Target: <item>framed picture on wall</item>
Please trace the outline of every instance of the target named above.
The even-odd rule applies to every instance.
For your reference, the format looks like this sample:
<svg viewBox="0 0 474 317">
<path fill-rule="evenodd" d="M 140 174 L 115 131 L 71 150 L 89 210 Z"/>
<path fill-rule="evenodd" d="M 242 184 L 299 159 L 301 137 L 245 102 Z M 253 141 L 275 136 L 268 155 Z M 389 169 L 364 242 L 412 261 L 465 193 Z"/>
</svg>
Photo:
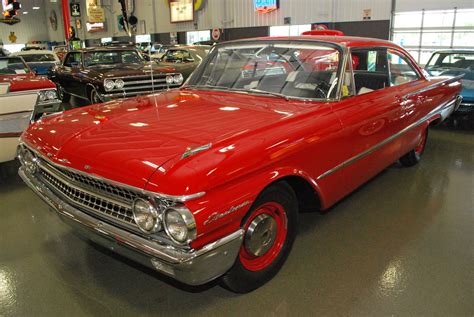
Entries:
<svg viewBox="0 0 474 317">
<path fill-rule="evenodd" d="M 194 20 L 194 0 L 169 0 L 170 10 L 170 19 L 171 23 L 186 22 Z"/>
</svg>

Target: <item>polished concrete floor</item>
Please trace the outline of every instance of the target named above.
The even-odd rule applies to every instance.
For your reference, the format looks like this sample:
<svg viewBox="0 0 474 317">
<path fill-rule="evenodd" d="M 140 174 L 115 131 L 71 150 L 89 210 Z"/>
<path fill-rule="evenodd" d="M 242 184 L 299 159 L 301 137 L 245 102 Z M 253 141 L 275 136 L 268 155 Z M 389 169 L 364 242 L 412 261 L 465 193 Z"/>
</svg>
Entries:
<svg viewBox="0 0 474 317">
<path fill-rule="evenodd" d="M 422 163 L 414 168 L 404 168 L 394 165 L 325 213 L 306 213 L 301 216 L 300 231 L 289 259 L 280 273 L 267 285 L 247 295 L 235 295 L 215 285 L 195 289 L 174 284 L 155 273 L 123 259 L 79 238 L 67 227 L 16 177 L 4 179 L 0 186 L 0 316 L 101 316 L 182 315 L 278 316 L 317 315 L 384 316 L 389 315 L 410 316 L 474 316 L 474 131 L 438 128 L 430 131 L 430 138 Z"/>
</svg>

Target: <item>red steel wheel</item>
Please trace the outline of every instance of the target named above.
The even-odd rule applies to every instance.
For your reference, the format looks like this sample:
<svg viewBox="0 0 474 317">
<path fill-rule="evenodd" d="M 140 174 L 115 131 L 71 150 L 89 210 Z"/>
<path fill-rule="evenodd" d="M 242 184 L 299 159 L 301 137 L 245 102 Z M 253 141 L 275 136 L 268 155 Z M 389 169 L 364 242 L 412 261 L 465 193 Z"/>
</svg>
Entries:
<svg viewBox="0 0 474 317">
<path fill-rule="evenodd" d="M 274 277 L 279 271 L 288 257 L 297 233 L 298 213 L 298 203 L 296 195 L 291 186 L 283 180 L 269 186 L 263 190 L 241 222 L 241 227 L 244 231 L 243 240 L 234 264 L 221 279 L 221 285 L 227 289 L 237 293 L 247 293 L 263 285 Z"/>
<path fill-rule="evenodd" d="M 418 144 L 415 149 L 414 148 L 416 154 L 419 156 L 421 156 L 425 148 L 426 143 L 427 139 L 427 130 L 424 130 L 422 133 L 421 137 Z"/>
<path fill-rule="evenodd" d="M 255 209 L 251 214 L 244 225 L 245 234 L 244 241 L 239 253 L 240 260 L 244 268 L 251 271 L 259 271 L 265 269 L 277 258 L 283 247 L 287 234 L 287 218 L 282 205 L 276 202 L 267 202 Z"/>
<path fill-rule="evenodd" d="M 428 133 L 428 127 L 421 132 L 420 138 L 415 148 L 400 158 L 400 163 L 404 166 L 408 167 L 416 165 L 421 159 L 421 157 L 425 149 L 427 141 Z"/>
</svg>

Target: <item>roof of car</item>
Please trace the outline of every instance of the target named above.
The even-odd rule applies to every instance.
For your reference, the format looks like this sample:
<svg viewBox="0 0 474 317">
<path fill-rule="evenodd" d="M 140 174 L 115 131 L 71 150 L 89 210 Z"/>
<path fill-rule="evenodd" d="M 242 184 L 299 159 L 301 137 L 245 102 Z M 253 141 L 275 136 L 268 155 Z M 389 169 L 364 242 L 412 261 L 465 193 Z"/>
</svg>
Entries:
<svg viewBox="0 0 474 317">
<path fill-rule="evenodd" d="M 41 54 L 50 54 L 54 55 L 54 52 L 49 50 L 29 50 L 25 51 L 21 51 L 13 53 L 11 54 L 15 56 L 24 55 L 32 55 L 36 54 L 40 55 Z"/>
<path fill-rule="evenodd" d="M 438 50 L 433 52 L 433 54 L 438 53 L 474 53 L 474 49 L 444 49 L 442 50 Z"/>
<path fill-rule="evenodd" d="M 233 41 L 231 42 L 243 42 L 251 40 L 277 40 L 300 41 L 318 41 L 332 43 L 342 45 L 348 47 L 364 47 L 381 46 L 398 48 L 398 45 L 390 41 L 380 39 L 372 38 L 349 36 L 338 36 L 316 35 L 300 35 L 302 36 L 276 37 L 263 37 Z"/>
<path fill-rule="evenodd" d="M 82 52 L 101 51 L 113 51 L 124 50 L 122 51 L 128 50 L 132 50 L 137 51 L 137 49 L 135 47 L 131 46 L 127 46 L 123 45 L 125 46 L 108 46 L 92 47 L 77 49 L 70 52 Z"/>
<path fill-rule="evenodd" d="M 180 45 L 178 46 L 174 46 L 167 48 L 170 50 L 177 49 L 210 49 L 211 47 L 212 46 L 204 45 Z"/>
</svg>

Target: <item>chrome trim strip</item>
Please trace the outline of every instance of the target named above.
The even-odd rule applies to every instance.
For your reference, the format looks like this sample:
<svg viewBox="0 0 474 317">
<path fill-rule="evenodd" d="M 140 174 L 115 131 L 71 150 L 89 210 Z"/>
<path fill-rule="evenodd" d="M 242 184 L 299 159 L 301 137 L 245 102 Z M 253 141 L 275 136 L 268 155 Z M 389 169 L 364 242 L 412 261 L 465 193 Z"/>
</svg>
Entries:
<svg viewBox="0 0 474 317">
<path fill-rule="evenodd" d="M 433 110 L 425 116 L 419 120 L 411 124 L 400 131 L 368 149 L 352 157 L 320 175 L 315 179 L 318 181 L 351 164 L 358 160 L 363 158 L 368 155 L 407 132 L 417 126 L 425 122 L 431 117 L 435 115 L 452 106 L 456 102 L 457 98 L 452 100 L 444 103 L 439 106 Z"/>
<path fill-rule="evenodd" d="M 85 187 L 79 187 L 62 175 L 62 173 L 55 171 L 50 168 L 45 164 L 38 160 L 38 167 L 53 175 L 64 183 L 68 186 L 92 196 L 98 197 L 102 200 L 109 201 L 112 203 L 124 208 L 131 209 L 132 205 L 131 204 L 127 204 L 112 197 L 105 196 L 97 191 L 90 190 Z"/>
<path fill-rule="evenodd" d="M 151 257 L 154 257 L 172 264 L 180 264 L 193 261 L 196 258 L 214 250 L 236 239 L 241 239 L 244 230 L 240 229 L 226 236 L 206 245 L 198 250 L 177 249 L 170 245 L 160 244 L 156 241 L 146 239 L 139 236 L 116 227 L 92 217 L 74 208 L 60 199 L 49 189 L 32 175 L 28 174 L 22 165 L 19 170 L 19 175 L 27 185 L 61 216 L 65 217 L 84 226 L 98 235 L 106 237 L 113 241 L 117 241 L 122 244 Z"/>
<path fill-rule="evenodd" d="M 451 82 L 453 82 L 457 80 L 459 80 L 465 75 L 460 75 L 450 78 L 448 78 L 444 80 L 430 85 L 426 87 L 420 89 L 414 92 L 409 93 L 405 95 L 404 94 L 404 98 L 408 99 L 409 97 L 428 91 L 440 86 L 442 86 Z"/>
<path fill-rule="evenodd" d="M 207 193 L 202 192 L 186 195 L 169 195 L 167 194 L 148 191 L 143 189 L 104 178 L 100 176 L 83 172 L 79 170 L 69 167 L 58 164 L 54 162 L 47 158 L 29 145 L 24 142 L 20 140 L 20 145 L 25 146 L 36 154 L 36 155 L 50 164 L 59 168 L 67 169 L 84 176 L 93 178 L 99 181 L 102 181 L 111 185 L 122 187 L 141 194 L 146 195 L 160 199 L 170 200 L 178 202 L 184 202 L 189 201 L 203 196 Z"/>
</svg>

